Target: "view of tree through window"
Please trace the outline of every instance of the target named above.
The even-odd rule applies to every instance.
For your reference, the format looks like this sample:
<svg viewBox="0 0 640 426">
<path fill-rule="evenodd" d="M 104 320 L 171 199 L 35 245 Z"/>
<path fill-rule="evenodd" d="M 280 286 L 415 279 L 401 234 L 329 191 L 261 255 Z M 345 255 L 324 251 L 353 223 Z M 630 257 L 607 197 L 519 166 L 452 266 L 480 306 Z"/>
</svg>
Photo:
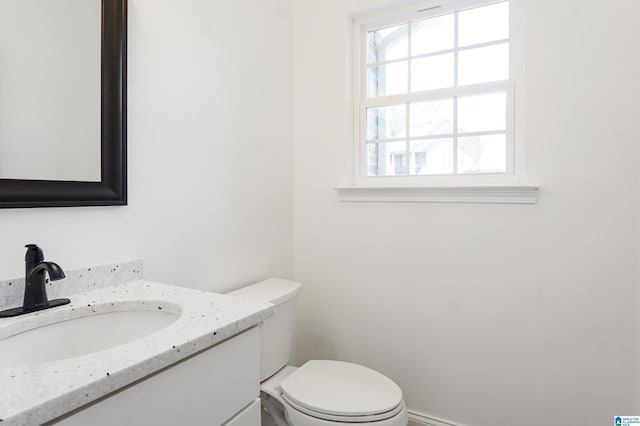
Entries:
<svg viewBox="0 0 640 426">
<path fill-rule="evenodd" d="M 368 31 L 366 35 L 366 94 L 363 99 L 364 135 L 366 146 L 366 168 L 369 176 L 504 173 L 507 169 L 508 106 L 509 57 L 509 2 L 505 1 L 401 23 L 397 25 Z"/>
</svg>

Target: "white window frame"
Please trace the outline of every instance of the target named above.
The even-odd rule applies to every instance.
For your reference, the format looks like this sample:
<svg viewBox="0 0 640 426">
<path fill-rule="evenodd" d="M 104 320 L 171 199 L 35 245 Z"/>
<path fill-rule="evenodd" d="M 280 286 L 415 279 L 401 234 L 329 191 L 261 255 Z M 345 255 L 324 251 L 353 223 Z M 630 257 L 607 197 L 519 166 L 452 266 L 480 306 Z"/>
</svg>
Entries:
<svg viewBox="0 0 640 426">
<path fill-rule="evenodd" d="M 352 61 L 354 144 L 353 152 L 354 166 L 353 186 L 336 188 L 342 195 L 355 193 L 353 188 L 364 187 L 371 195 L 371 188 L 381 187 L 385 189 L 415 187 L 434 188 L 453 187 L 469 189 L 474 187 L 494 190 L 498 187 L 506 188 L 509 193 L 518 188 L 526 190 L 525 198 L 529 201 L 528 191 L 537 191 L 538 186 L 524 186 L 524 142 L 522 136 L 522 120 L 514 114 L 521 114 L 523 107 L 522 102 L 516 98 L 523 81 L 523 19 L 518 18 L 522 13 L 522 0 L 509 0 L 509 19 L 510 23 L 509 48 L 510 73 L 507 81 L 450 88 L 419 94 L 412 93 L 367 99 L 366 63 L 366 39 L 369 31 L 421 19 L 499 2 L 501 0 L 431 0 L 374 11 L 367 11 L 352 15 L 353 27 Z M 486 91 L 488 88 L 507 91 L 507 157 L 506 172 L 498 174 L 467 174 L 404 176 L 367 176 L 366 110 L 368 107 L 471 94 Z"/>
</svg>

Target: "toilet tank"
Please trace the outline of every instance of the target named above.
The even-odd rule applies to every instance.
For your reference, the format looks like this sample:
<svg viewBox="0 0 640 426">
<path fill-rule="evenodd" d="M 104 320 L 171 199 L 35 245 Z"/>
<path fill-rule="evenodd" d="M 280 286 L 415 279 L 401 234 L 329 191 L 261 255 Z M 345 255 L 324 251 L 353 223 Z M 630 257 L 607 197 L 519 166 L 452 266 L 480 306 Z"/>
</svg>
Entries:
<svg viewBox="0 0 640 426">
<path fill-rule="evenodd" d="M 294 327 L 295 301 L 301 289 L 301 284 L 296 282 L 282 279 L 269 279 L 264 281 L 241 288 L 227 294 L 233 296 L 272 303 L 274 307 L 274 316 L 264 321 L 260 326 L 261 352 L 260 356 L 261 364 L 260 381 L 262 382 L 274 374 L 287 364 L 291 358 Z"/>
</svg>

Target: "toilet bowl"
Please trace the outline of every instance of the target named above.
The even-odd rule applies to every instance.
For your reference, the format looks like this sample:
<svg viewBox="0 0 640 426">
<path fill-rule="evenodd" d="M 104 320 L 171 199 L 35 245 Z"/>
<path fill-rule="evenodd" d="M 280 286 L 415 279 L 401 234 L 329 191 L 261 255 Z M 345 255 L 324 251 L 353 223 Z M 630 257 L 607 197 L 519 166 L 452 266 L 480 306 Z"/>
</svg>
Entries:
<svg viewBox="0 0 640 426">
<path fill-rule="evenodd" d="M 312 360 L 297 368 L 287 365 L 291 354 L 294 319 L 294 305 L 301 288 L 300 283 L 279 279 L 271 279 L 236 290 L 228 295 L 273 303 L 275 314 L 260 326 L 261 344 L 261 403 L 268 417 L 262 421 L 279 426 L 407 426 L 407 411 L 400 388 L 390 379 L 376 371 L 357 364 L 331 360 Z"/>
</svg>

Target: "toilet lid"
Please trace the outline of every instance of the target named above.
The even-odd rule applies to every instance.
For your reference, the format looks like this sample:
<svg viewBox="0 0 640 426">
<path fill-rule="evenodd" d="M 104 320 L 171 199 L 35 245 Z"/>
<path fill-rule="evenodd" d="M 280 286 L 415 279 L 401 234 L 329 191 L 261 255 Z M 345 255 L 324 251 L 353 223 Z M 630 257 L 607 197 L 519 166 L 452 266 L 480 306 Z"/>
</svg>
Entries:
<svg viewBox="0 0 640 426">
<path fill-rule="evenodd" d="M 303 365 L 282 381 L 280 385 L 283 397 L 294 405 L 302 407 L 305 411 L 332 416 L 369 416 L 396 411 L 402 402 L 402 393 L 399 387 L 391 380 L 385 376 L 371 369 L 355 364 L 345 362 L 324 360 L 312 360 Z"/>
</svg>

